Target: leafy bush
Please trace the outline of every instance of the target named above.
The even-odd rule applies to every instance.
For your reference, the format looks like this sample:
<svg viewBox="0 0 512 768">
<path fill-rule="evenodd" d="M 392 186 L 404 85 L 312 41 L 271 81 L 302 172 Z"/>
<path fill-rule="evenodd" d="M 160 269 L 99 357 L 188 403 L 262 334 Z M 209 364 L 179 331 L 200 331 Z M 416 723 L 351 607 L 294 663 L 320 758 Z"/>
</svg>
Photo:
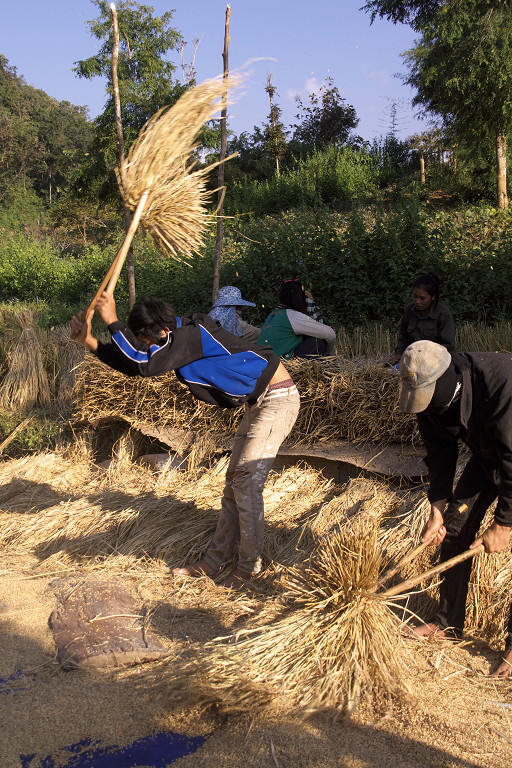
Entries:
<svg viewBox="0 0 512 768">
<path fill-rule="evenodd" d="M 298 160 L 294 168 L 265 181 L 252 181 L 246 184 L 234 184 L 228 191 L 225 202 L 225 212 L 231 215 L 249 213 L 256 217 L 272 214 L 298 207 L 314 207 L 325 206 L 336 207 L 355 198 L 366 197 L 378 188 L 378 177 L 373 159 L 363 151 L 357 151 L 348 147 L 340 149 L 331 146 L 322 151 L 317 151 L 306 157 Z"/>
<path fill-rule="evenodd" d="M 457 321 L 484 321 L 490 324 L 511 317 L 512 253 L 511 215 L 482 205 L 458 211 L 439 211 L 412 198 L 389 211 L 360 207 L 353 213 L 339 214 L 326 207 L 290 211 L 255 219 L 225 219 L 220 285 L 236 284 L 246 298 L 258 305 L 247 313 L 247 319 L 259 325 L 276 303 L 279 286 L 283 279 L 299 277 L 321 306 L 327 323 L 348 328 L 375 321 L 395 327 L 409 298 L 413 279 L 422 272 L 436 271 L 441 281 L 441 298 L 451 306 Z M 81 257 L 64 257 L 48 242 L 40 242 L 18 233 L 0 238 L 0 301 L 19 300 L 35 304 L 44 327 L 68 322 L 73 313 L 88 305 L 116 253 L 118 243 L 107 248 L 90 247 Z M 180 314 L 210 310 L 213 273 L 214 231 L 207 238 L 203 256 L 195 256 L 188 265 L 157 255 L 150 239 L 138 234 L 135 245 L 137 294 L 146 293 L 168 300 Z M 120 318 L 126 316 L 128 301 L 126 282 L 123 275 L 115 291 Z"/>
</svg>

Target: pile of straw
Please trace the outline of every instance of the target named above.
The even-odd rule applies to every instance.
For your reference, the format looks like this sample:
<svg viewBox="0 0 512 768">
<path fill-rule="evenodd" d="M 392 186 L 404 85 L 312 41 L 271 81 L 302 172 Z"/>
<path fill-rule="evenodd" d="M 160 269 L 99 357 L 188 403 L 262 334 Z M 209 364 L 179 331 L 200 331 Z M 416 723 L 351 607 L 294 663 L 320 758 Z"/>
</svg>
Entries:
<svg viewBox="0 0 512 768">
<path fill-rule="evenodd" d="M 294 443 L 313 443 L 343 439 L 358 443 L 375 442 L 384 443 L 418 441 L 415 418 L 400 412 L 397 407 L 399 386 L 396 374 L 374 362 L 366 360 L 349 361 L 333 357 L 315 361 L 291 361 L 287 366 L 301 394 L 301 409 L 289 442 Z M 179 384 L 173 374 L 151 379 L 127 378 L 102 365 L 97 359 L 88 355 L 77 380 L 75 420 L 92 424 L 102 421 L 121 419 L 133 424 L 144 422 L 156 428 L 172 428 L 190 430 L 201 433 L 232 435 L 241 416 L 241 410 L 225 410 L 196 401 L 185 388 Z"/>
<path fill-rule="evenodd" d="M 150 234 L 157 247 L 169 256 L 179 260 L 201 250 L 206 226 L 214 220 L 205 207 L 213 192 L 206 188 L 206 177 L 218 163 L 195 170 L 194 152 L 197 138 L 205 123 L 221 110 L 221 105 L 218 100 L 240 83 L 241 75 L 232 75 L 228 78 L 221 77 L 209 80 L 185 92 L 174 106 L 161 109 L 149 120 L 132 146 L 128 156 L 117 175 L 120 190 L 126 205 L 134 209 L 146 191 L 151 190 L 149 201 L 142 215 L 141 222 Z"/>
<path fill-rule="evenodd" d="M 382 706 L 392 698 L 411 691 L 408 685 L 407 650 L 399 631 L 400 622 L 387 601 L 375 592 L 382 565 L 382 554 L 376 522 L 369 516 L 353 517 L 329 536 L 324 537 L 305 565 L 290 570 L 286 592 L 287 608 L 280 617 L 260 627 L 213 640 L 204 646 L 190 650 L 179 660 L 174 659 L 168 670 L 170 694 L 174 699 L 191 701 L 198 706 L 216 705 L 229 712 L 264 708 L 276 700 L 284 707 L 309 712 L 328 711 L 335 714 L 351 712 L 363 696 Z"/>
<path fill-rule="evenodd" d="M 413 491 L 391 489 L 387 484 L 360 478 L 338 487 L 307 467 L 294 467 L 278 474 L 272 472 L 265 490 L 266 524 L 264 571 L 244 599 L 250 602 L 252 628 L 188 648 L 180 662 L 174 656 L 157 674 L 172 696 L 207 705 L 215 702 L 228 711 L 263 707 L 278 700 L 290 707 L 314 711 L 326 709 L 339 713 L 352 710 L 361 696 L 383 702 L 406 691 L 406 650 L 397 626 L 414 608 L 414 599 L 435 598 L 435 584 L 419 595 L 390 601 L 377 593 L 381 572 L 417 543 L 429 509 L 421 487 Z M 227 458 L 211 468 L 188 473 L 171 469 L 157 476 L 130 461 L 121 450 L 107 473 L 102 473 L 77 452 L 68 457 L 50 453 L 3 463 L 0 468 L 0 551 L 36 554 L 44 571 L 54 572 L 102 570 L 107 573 L 155 574 L 168 581 L 172 592 L 177 588 L 168 569 L 202 557 L 215 529 Z M 477 559 L 470 590 L 467 629 L 499 644 L 504 634 L 504 617 L 510 598 L 506 591 L 512 577 L 512 555 Z M 212 586 L 202 588 L 200 579 L 180 584 L 178 589 L 196 591 L 204 609 L 241 599 Z M 395 580 L 422 571 L 437 555 L 425 552 L 423 563 L 413 562 Z M 260 594 L 267 594 L 266 602 L 257 601 Z"/>
<path fill-rule="evenodd" d="M 19 306 L 10 311 L 4 309 L 2 313 L 2 346 L 7 362 L 8 370 L 0 386 L 0 407 L 5 409 L 18 410 L 26 410 L 38 403 L 46 406 L 50 401 L 50 388 L 42 357 L 42 350 L 39 333 L 32 309 L 28 307 Z"/>
</svg>

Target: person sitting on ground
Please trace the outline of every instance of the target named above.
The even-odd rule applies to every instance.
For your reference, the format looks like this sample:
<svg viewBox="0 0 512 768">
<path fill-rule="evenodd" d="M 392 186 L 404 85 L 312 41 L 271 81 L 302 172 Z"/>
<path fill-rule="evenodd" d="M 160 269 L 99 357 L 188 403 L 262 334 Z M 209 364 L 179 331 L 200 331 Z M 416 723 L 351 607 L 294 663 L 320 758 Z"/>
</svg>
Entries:
<svg viewBox="0 0 512 768">
<path fill-rule="evenodd" d="M 315 302 L 311 292 L 305 288 L 304 290 L 306 301 L 307 313 L 309 317 L 318 322 L 323 323 L 323 314 L 319 306 Z"/>
<path fill-rule="evenodd" d="M 211 318 L 220 323 L 223 328 L 233 334 L 247 341 L 256 343 L 259 337 L 260 329 L 245 321 L 242 316 L 242 307 L 254 307 L 257 305 L 243 299 L 240 289 L 234 286 L 224 286 L 219 289 L 216 300 L 209 314 Z"/>
<path fill-rule="evenodd" d="M 258 344 L 267 344 L 272 347 L 276 355 L 285 359 L 312 357 L 333 354 L 336 340 L 336 334 L 334 330 L 323 323 L 317 322 L 308 316 L 305 291 L 299 279 L 285 280 L 280 287 L 277 308 L 270 313 L 263 324 L 258 340 Z"/>
<path fill-rule="evenodd" d="M 166 302 L 142 296 L 131 309 L 126 326 L 118 320 L 114 299 L 104 291 L 96 306 L 112 337 L 110 343 L 102 343 L 91 334 L 91 317 L 85 322 L 82 314 L 73 316 L 71 328 L 76 337 L 105 364 L 127 376 L 156 376 L 174 370 L 179 381 L 187 386 L 194 397 L 205 402 L 229 408 L 245 405 L 246 410 L 236 433 L 227 473 L 217 528 L 203 559 L 182 568 L 174 568 L 172 573 L 177 576 L 214 576 L 231 557 L 239 538 L 238 567 L 221 585 L 228 588 L 236 588 L 259 573 L 261 567 L 264 537 L 263 487 L 281 443 L 290 432 L 298 415 L 300 400 L 297 390 L 286 369 L 269 347 L 250 345 L 226 331 L 205 313 L 179 317 Z"/>
<path fill-rule="evenodd" d="M 429 340 L 445 346 L 450 353 L 455 352 L 455 327 L 452 314 L 448 307 L 439 301 L 439 281 L 436 275 L 429 273 L 418 277 L 413 284 L 412 295 L 412 302 L 407 305 L 401 321 L 398 340 L 390 361 L 393 366 L 399 362 L 404 351 L 411 343 L 421 340 Z"/>
<path fill-rule="evenodd" d="M 441 544 L 440 557 L 441 562 L 482 543 L 487 553 L 502 552 L 510 547 L 512 526 L 512 358 L 509 353 L 477 352 L 451 355 L 444 346 L 428 341 L 418 341 L 410 345 L 403 353 L 400 365 L 401 392 L 399 406 L 402 411 L 416 414 L 419 431 L 426 449 L 425 461 L 429 474 L 428 498 L 431 504 L 430 517 L 422 536 L 421 542 L 431 541 L 433 547 Z M 413 634 L 423 637 L 461 636 L 465 620 L 466 602 L 472 562 L 468 559 L 443 573 L 441 585 L 439 606 L 433 622 L 414 627 Z M 509 615 L 505 654 L 494 676 L 512 678 L 512 609 Z M 459 439 L 471 449 L 471 455 L 454 490 L 453 485 L 457 467 Z M 492 524 L 478 537 L 479 529 L 486 513 L 497 498 Z"/>
</svg>

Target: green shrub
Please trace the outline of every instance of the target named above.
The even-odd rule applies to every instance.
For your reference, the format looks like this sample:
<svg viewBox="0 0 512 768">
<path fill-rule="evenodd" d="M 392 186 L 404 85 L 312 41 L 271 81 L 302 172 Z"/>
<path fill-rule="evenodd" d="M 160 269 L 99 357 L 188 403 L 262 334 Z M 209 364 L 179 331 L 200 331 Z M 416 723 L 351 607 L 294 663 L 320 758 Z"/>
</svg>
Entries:
<svg viewBox="0 0 512 768">
<path fill-rule="evenodd" d="M 321 151 L 316 151 L 310 156 L 298 160 L 294 168 L 266 181 L 252 181 L 246 184 L 234 184 L 227 192 L 225 203 L 226 214 L 232 215 L 249 213 L 256 217 L 277 213 L 298 207 L 305 208 L 324 206 L 337 207 L 356 198 L 363 198 L 374 192 L 378 186 L 378 175 L 372 158 L 364 152 L 345 147 L 341 149 L 330 147 Z"/>
</svg>

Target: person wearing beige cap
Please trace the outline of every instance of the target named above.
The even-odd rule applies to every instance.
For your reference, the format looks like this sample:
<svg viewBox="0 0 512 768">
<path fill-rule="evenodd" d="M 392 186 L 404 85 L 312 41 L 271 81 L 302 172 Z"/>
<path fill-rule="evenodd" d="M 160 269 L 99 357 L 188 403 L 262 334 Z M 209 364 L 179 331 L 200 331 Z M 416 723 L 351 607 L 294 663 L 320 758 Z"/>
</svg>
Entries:
<svg viewBox="0 0 512 768">
<path fill-rule="evenodd" d="M 408 345 L 402 356 L 400 366 L 401 388 L 399 406 L 402 411 L 416 414 L 418 426 L 426 451 L 425 461 L 429 472 L 428 498 L 431 505 L 430 517 L 422 536 L 422 543 L 431 540 L 433 545 L 441 545 L 440 560 L 444 561 L 469 548 L 483 544 L 487 553 L 498 553 L 510 547 L 512 527 L 512 355 L 507 353 L 477 352 L 451 355 L 445 347 L 433 342 L 424 340 Z M 471 570 L 471 560 L 467 560 L 445 572 L 441 585 L 439 606 L 434 621 L 414 627 L 414 634 L 421 637 L 456 637 L 462 635 L 465 617 L 466 600 Z M 505 653 L 494 675 L 512 680 L 512 610 L 509 617 Z M 459 439 L 471 449 L 471 455 L 454 489 L 454 481 L 457 465 Z M 497 499 L 494 520 L 482 535 L 478 536 L 482 521 L 488 509 Z"/>
</svg>

